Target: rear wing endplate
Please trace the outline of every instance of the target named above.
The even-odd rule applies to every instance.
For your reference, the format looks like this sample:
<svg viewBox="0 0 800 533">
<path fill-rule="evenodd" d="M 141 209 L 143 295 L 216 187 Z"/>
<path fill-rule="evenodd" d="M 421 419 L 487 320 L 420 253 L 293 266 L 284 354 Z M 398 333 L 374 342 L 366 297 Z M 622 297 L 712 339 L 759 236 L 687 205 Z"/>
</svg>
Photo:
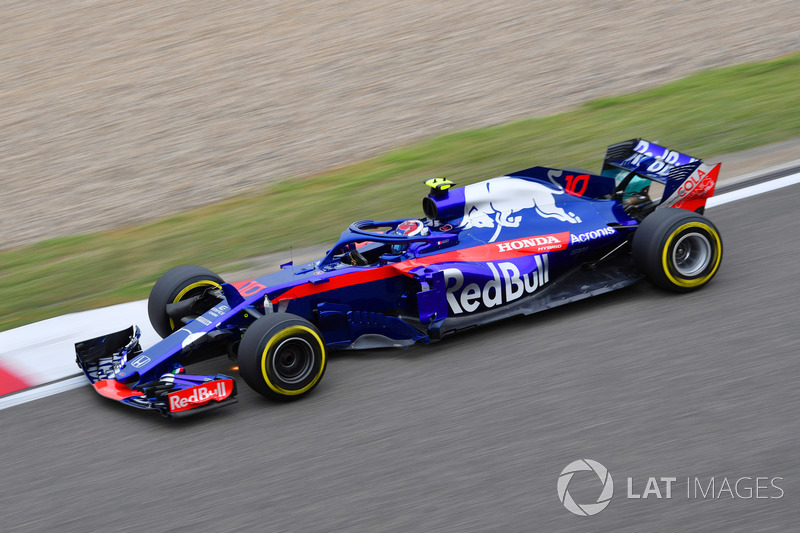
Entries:
<svg viewBox="0 0 800 533">
<path fill-rule="evenodd" d="M 704 207 L 707 198 L 712 197 L 720 168 L 720 163 L 714 166 L 705 164 L 699 159 L 643 139 L 632 139 L 608 146 L 603 165 L 603 175 L 619 179 L 631 173 L 643 178 L 664 184 L 664 191 L 657 208 L 668 207 L 678 207 L 695 211 Z"/>
</svg>

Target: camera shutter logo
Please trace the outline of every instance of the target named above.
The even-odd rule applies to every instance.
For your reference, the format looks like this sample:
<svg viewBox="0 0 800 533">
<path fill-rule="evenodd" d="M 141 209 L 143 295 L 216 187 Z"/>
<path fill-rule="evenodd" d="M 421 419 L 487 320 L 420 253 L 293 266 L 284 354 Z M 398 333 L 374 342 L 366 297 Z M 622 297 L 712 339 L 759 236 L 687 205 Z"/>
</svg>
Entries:
<svg viewBox="0 0 800 533">
<path fill-rule="evenodd" d="M 589 459 L 580 459 L 572 462 L 563 469 L 559 477 L 557 487 L 559 499 L 566 508 L 573 513 L 582 516 L 589 516 L 597 514 L 607 507 L 613 495 L 613 481 L 611 475 L 603 465 L 596 461 Z M 595 503 L 583 504 L 576 503 L 571 496 L 568 490 L 568 486 L 574 474 L 580 471 L 593 471 L 598 477 L 602 484 L 602 490 Z"/>
</svg>

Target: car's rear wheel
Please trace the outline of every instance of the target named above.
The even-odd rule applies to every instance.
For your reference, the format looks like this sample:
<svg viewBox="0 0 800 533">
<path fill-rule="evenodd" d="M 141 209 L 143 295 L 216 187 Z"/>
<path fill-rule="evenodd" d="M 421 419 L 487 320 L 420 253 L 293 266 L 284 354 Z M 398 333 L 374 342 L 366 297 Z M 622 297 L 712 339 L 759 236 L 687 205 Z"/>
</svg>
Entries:
<svg viewBox="0 0 800 533">
<path fill-rule="evenodd" d="M 183 324 L 181 319 L 195 317 L 205 312 L 214 305 L 213 300 L 205 301 L 200 300 L 209 288 L 220 288 L 224 281 L 212 271 L 196 265 L 183 265 L 171 269 L 161 276 L 152 289 L 148 301 L 148 313 L 151 324 L 157 333 L 163 338 L 180 328 Z M 181 302 L 185 302 L 187 306 L 174 306 Z"/>
<path fill-rule="evenodd" d="M 678 292 L 686 292 L 698 289 L 710 281 L 717 272 L 721 262 L 723 251 L 722 239 L 716 226 L 703 216 L 686 210 L 675 208 L 667 208 L 662 210 L 657 210 L 642 221 L 633 238 L 632 249 L 634 263 L 647 277 L 654 284 L 667 290 Z"/>
<path fill-rule="evenodd" d="M 326 369 L 326 354 L 325 345 L 321 334 L 313 324 L 298 316 L 287 313 L 277 313 L 266 315 L 256 320 L 246 331 L 241 341 L 238 352 L 239 373 L 247 384 L 257 392 L 267 398 L 285 400 L 298 398 L 307 394 L 317 386 Z"/>
</svg>

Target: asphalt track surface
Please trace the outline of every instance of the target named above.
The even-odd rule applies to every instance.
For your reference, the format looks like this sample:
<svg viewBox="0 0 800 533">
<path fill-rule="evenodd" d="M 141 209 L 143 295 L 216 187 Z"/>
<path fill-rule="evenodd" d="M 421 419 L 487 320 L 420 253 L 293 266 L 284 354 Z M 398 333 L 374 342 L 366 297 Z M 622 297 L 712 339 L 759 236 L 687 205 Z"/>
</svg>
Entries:
<svg viewBox="0 0 800 533">
<path fill-rule="evenodd" d="M 435 344 L 407 349 L 334 354 L 319 389 L 302 401 L 278 405 L 267 402 L 240 383 L 240 404 L 174 422 L 105 400 L 86 387 L 0 411 L 2 531 L 579 531 L 791 531 L 800 520 L 800 365 L 800 267 L 799 185 L 713 208 L 708 214 L 724 236 L 725 253 L 719 274 L 705 289 L 688 295 L 666 294 L 645 283 L 605 296 L 469 332 Z M 602 513 L 587 518 L 573 515 L 560 504 L 555 486 L 562 468 L 579 458 L 591 458 L 607 466 L 615 481 L 614 499 Z M 784 496 L 774 488 L 761 493 L 774 498 L 686 498 L 686 477 L 732 481 L 744 477 L 777 477 Z M 634 491 L 641 494 L 649 477 L 678 477 L 671 499 L 627 499 L 626 478 L 633 477 Z M 599 481 L 576 476 L 571 495 L 586 504 L 599 494 Z M 203 364 L 204 371 L 227 371 L 230 364 L 221 359 Z"/>
</svg>

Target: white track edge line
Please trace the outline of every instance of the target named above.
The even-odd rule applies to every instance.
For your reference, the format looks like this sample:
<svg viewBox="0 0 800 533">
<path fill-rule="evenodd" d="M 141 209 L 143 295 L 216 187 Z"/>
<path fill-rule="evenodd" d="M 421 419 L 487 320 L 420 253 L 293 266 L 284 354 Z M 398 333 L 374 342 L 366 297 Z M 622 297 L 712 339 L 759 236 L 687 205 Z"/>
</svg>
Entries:
<svg viewBox="0 0 800 533">
<path fill-rule="evenodd" d="M 791 175 L 762 183 L 746 187 L 716 196 L 709 198 L 706 204 L 706 208 L 711 208 L 731 202 L 768 192 L 800 183 L 800 173 L 796 173 Z"/>
<path fill-rule="evenodd" d="M 85 386 L 90 384 L 84 374 L 73 377 L 45 385 L 28 389 L 23 391 L 0 397 L 0 410 L 4 409 L 71 390 Z"/>
</svg>

